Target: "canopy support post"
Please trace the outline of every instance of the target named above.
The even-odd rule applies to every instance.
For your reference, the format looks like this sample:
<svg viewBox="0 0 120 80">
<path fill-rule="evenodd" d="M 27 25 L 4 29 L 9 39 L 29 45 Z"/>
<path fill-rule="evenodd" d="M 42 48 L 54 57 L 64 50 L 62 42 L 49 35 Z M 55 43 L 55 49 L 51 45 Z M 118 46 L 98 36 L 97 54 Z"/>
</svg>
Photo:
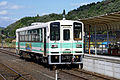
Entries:
<svg viewBox="0 0 120 80">
<path fill-rule="evenodd" d="M 97 55 L 97 49 L 96 38 L 96 24 L 95 26 L 95 55 Z"/>
<path fill-rule="evenodd" d="M 90 53 L 90 28 L 91 26 L 89 24 L 89 55 Z"/>
</svg>

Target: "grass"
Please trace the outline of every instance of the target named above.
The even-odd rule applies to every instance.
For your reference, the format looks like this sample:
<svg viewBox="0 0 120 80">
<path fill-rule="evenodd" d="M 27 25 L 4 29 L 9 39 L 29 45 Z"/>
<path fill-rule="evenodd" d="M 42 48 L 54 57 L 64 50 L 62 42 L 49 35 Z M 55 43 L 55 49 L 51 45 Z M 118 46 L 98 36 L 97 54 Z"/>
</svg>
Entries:
<svg viewBox="0 0 120 80">
<path fill-rule="evenodd" d="M 3 47 L 16 48 L 16 43 L 14 42 L 11 43 L 5 42 L 3 43 Z M 2 44 L 0 42 L 0 47 L 2 47 Z"/>
</svg>

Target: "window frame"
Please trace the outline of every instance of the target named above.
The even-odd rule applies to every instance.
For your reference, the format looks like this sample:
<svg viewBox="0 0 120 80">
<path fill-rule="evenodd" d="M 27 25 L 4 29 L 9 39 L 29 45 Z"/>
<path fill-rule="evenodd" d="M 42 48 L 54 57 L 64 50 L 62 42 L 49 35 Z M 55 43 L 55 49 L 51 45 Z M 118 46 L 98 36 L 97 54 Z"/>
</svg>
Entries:
<svg viewBox="0 0 120 80">
<path fill-rule="evenodd" d="M 42 28 L 37 28 L 38 29 L 34 29 L 22 31 L 18 32 L 21 34 L 19 34 L 20 40 L 18 41 L 23 42 L 43 42 L 41 41 L 40 40 L 40 31 L 39 30 L 41 29 L 42 30 Z M 41 32 L 41 36 L 44 34 L 42 33 L 43 31 Z M 33 38 L 34 35 L 34 40 Z M 24 34 L 23 35 L 23 33 L 24 33 Z M 23 39 L 23 37 L 24 37 L 24 38 Z M 41 38 L 41 40 L 42 40 L 42 39 Z"/>
<path fill-rule="evenodd" d="M 69 41 L 70 39 L 70 29 L 65 29 L 63 31 L 63 40 L 65 41 Z M 65 30 L 67 31 L 68 30 L 69 32 L 69 38 L 67 39 L 65 39 Z"/>
<path fill-rule="evenodd" d="M 50 37 L 50 41 L 60 41 L 60 22 L 52 22 L 54 23 L 50 23 Z M 54 30 L 51 30 L 51 26 L 54 24 L 57 24 L 58 26 L 58 31 L 59 35 L 58 33 L 58 39 L 56 40 L 57 39 L 52 39 L 51 36 L 52 38 L 51 32 Z M 56 35 L 57 35 L 57 34 L 56 33 Z M 55 35 L 55 37 L 56 37 L 56 36 Z"/>
<path fill-rule="evenodd" d="M 73 25 L 73 40 L 78 41 L 78 40 L 82 40 L 83 36 L 82 38 L 83 33 L 83 29 L 82 25 L 83 27 L 82 23 L 76 22 L 74 22 Z M 76 25 L 81 24 L 81 38 L 76 38 L 75 40 L 75 24 L 78 24 Z"/>
</svg>

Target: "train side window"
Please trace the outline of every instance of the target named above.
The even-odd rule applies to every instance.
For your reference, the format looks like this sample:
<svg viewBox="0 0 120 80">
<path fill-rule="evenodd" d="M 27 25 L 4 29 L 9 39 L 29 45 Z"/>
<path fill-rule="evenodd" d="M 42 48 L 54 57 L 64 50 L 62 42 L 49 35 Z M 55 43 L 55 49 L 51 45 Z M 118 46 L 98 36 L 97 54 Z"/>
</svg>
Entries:
<svg viewBox="0 0 120 80">
<path fill-rule="evenodd" d="M 32 30 L 28 30 L 27 33 L 28 38 L 27 41 L 32 41 L 32 37 L 31 39 L 32 35 Z"/>
<path fill-rule="evenodd" d="M 27 34 L 31 34 L 33 32 L 30 30 L 28 30 Z"/>
<path fill-rule="evenodd" d="M 42 34 L 42 29 L 40 29 L 40 31 L 39 31 L 39 29 L 29 30 L 28 31 L 22 31 L 22 32 L 20 32 L 20 41 L 28 41 L 31 42 L 31 41 L 35 41 L 35 42 L 37 41 L 37 42 L 41 40 L 42 41 L 42 35 L 41 35 Z M 40 31 L 41 31 L 41 32 Z M 41 33 L 41 34 L 40 33 Z M 41 37 L 40 37 L 41 36 Z M 41 39 L 40 38 L 41 38 Z"/>
<path fill-rule="evenodd" d="M 24 35 L 22 35 L 22 41 L 24 41 Z"/>
<path fill-rule="evenodd" d="M 30 41 L 35 41 L 33 42 L 39 41 L 39 29 L 35 29 L 31 31 L 32 40 Z"/>
<path fill-rule="evenodd" d="M 42 42 L 42 37 L 43 39 L 42 32 L 43 32 L 42 29 L 43 28 L 39 29 L 39 32 L 40 42 Z"/>
<path fill-rule="evenodd" d="M 28 38 L 27 31 L 25 31 L 25 40 L 26 42 Z"/>
<path fill-rule="evenodd" d="M 40 37 L 39 32 L 40 34 L 39 29 L 37 29 L 36 32 L 36 41 L 39 41 Z"/>
<path fill-rule="evenodd" d="M 63 29 L 63 40 L 70 40 L 70 30 L 69 29 L 65 29 L 64 31 Z"/>
<path fill-rule="evenodd" d="M 20 34 L 20 41 L 22 41 L 22 36 Z"/>
<path fill-rule="evenodd" d="M 31 41 L 31 34 L 28 34 L 28 40 L 26 41 Z"/>
<path fill-rule="evenodd" d="M 20 41 L 24 41 L 25 39 L 25 31 L 21 31 L 20 34 Z"/>
<path fill-rule="evenodd" d="M 31 34 L 32 36 L 32 41 L 35 41 L 35 34 Z"/>
<path fill-rule="evenodd" d="M 25 37 L 25 41 L 29 41 L 26 39 L 28 39 L 28 35 L 26 33 Z"/>
</svg>

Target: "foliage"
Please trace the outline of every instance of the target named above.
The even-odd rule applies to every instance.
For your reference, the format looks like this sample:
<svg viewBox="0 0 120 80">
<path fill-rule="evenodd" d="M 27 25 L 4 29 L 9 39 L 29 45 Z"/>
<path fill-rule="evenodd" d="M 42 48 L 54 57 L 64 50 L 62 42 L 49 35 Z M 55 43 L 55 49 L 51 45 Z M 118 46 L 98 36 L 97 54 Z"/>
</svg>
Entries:
<svg viewBox="0 0 120 80">
<path fill-rule="evenodd" d="M 1 44 L 2 37 L 0 35 L 0 42 Z"/>
<path fill-rule="evenodd" d="M 5 29 L 5 35 L 10 36 L 15 36 L 16 29 L 27 26 L 30 26 L 32 24 L 30 23 L 37 22 L 46 22 L 56 20 L 61 20 L 62 19 L 62 15 L 60 14 L 56 14 L 52 13 L 52 14 L 41 16 L 38 15 L 34 17 L 25 17 L 10 25 L 6 28 Z"/>
<path fill-rule="evenodd" d="M 68 13 L 68 19 L 76 19 L 77 16 L 78 19 L 91 17 L 101 15 L 110 13 L 120 11 L 120 0 L 103 0 L 105 1 L 95 3 L 91 3 L 86 5 L 80 6 L 80 7 L 69 12 Z"/>
<path fill-rule="evenodd" d="M 92 3 L 85 5 L 81 6 L 78 8 L 68 12 L 68 14 L 66 14 L 66 19 L 75 20 L 86 18 L 92 17 L 94 16 L 103 15 L 103 14 L 115 12 L 120 11 L 120 0 L 103 0 L 102 2 Z M 40 17 L 37 13 L 37 16 L 33 17 L 25 17 L 8 26 L 9 27 L 5 28 L 5 35 L 11 36 L 15 36 L 15 33 L 16 29 L 27 26 L 31 25 L 31 23 L 36 22 L 46 22 L 56 20 L 61 20 L 62 18 L 62 14 L 58 14 L 52 13 L 52 14 L 41 16 Z M 64 11 L 65 13 L 65 10 Z"/>
<path fill-rule="evenodd" d="M 1 36 L 1 31 L 5 28 L 1 27 L 0 27 L 0 34 Z"/>
<path fill-rule="evenodd" d="M 7 38 L 3 40 L 6 42 L 11 43 L 13 39 L 14 38 Z"/>
</svg>

